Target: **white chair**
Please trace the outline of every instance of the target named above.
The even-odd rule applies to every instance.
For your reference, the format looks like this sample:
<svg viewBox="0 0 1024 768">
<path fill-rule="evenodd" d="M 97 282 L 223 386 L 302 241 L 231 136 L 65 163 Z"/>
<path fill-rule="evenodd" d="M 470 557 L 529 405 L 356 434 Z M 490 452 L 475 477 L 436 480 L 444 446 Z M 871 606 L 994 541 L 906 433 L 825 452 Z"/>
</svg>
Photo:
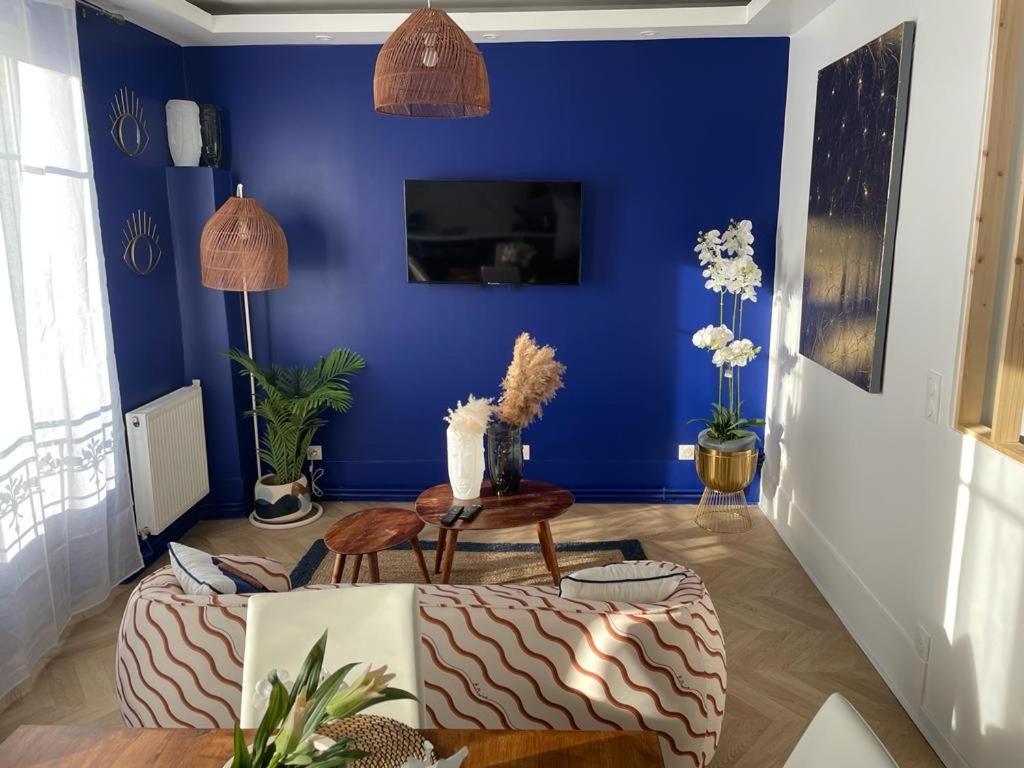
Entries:
<svg viewBox="0 0 1024 768">
<path fill-rule="evenodd" d="M 822 706 L 802 736 L 785 764 L 785 768 L 890 768 L 899 767 L 871 729 L 848 700 L 838 693 L 833 693 Z"/>
<path fill-rule="evenodd" d="M 333 670 L 351 662 L 369 662 L 375 667 L 385 664 L 396 677 L 390 685 L 415 693 L 422 702 L 418 649 L 418 612 L 416 586 L 409 584 L 299 591 L 283 594 L 257 594 L 249 598 L 243 668 L 240 724 L 242 728 L 256 728 L 263 711 L 254 701 L 256 684 L 274 669 L 286 669 L 294 680 L 308 651 L 325 630 L 329 631 L 324 663 L 324 669 Z M 398 700 L 375 706 L 371 713 L 392 718 L 414 728 L 423 727 L 422 705 L 418 701 Z"/>
</svg>

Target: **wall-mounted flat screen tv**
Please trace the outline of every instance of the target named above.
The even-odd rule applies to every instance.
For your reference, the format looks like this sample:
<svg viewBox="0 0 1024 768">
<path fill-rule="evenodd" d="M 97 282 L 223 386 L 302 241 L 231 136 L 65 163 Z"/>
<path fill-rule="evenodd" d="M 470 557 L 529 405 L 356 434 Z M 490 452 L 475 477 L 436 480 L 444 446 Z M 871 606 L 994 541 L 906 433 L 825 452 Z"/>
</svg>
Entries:
<svg viewBox="0 0 1024 768">
<path fill-rule="evenodd" d="M 575 285 L 580 283 L 581 237 L 581 182 L 406 180 L 405 186 L 408 282 L 490 284 Z"/>
</svg>

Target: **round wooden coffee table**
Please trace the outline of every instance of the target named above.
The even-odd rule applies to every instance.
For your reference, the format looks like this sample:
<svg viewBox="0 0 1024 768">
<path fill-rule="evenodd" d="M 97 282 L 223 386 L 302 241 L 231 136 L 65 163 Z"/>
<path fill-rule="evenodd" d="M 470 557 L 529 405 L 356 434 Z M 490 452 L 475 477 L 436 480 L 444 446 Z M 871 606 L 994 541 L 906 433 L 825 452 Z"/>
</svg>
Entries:
<svg viewBox="0 0 1024 768">
<path fill-rule="evenodd" d="M 363 556 L 368 556 L 371 582 L 378 583 L 380 579 L 377 553 L 409 541 L 416 557 L 425 582 L 430 583 L 429 572 L 417 536 L 425 525 L 414 512 L 406 509 L 385 507 L 365 509 L 345 517 L 333 525 L 324 537 L 326 547 L 336 555 L 332 576 L 332 583 L 339 583 L 348 556 L 355 555 L 351 584 L 357 583 Z"/>
<path fill-rule="evenodd" d="M 423 492 L 416 501 L 416 513 L 423 522 L 438 528 L 438 541 L 435 562 L 435 573 L 442 573 L 442 583 L 449 583 L 459 534 L 463 531 L 475 531 L 508 529 L 533 524 L 536 528 L 543 557 L 555 585 L 559 584 L 560 574 L 548 521 L 560 516 L 576 502 L 571 492 L 557 486 L 537 481 L 523 480 L 518 494 L 510 496 L 496 496 L 489 481 L 484 481 L 479 498 L 471 500 L 454 500 L 449 484 L 437 485 Z M 451 526 L 442 526 L 440 521 L 453 504 L 465 506 L 480 504 L 484 507 L 474 519 L 468 522 L 461 519 Z"/>
</svg>

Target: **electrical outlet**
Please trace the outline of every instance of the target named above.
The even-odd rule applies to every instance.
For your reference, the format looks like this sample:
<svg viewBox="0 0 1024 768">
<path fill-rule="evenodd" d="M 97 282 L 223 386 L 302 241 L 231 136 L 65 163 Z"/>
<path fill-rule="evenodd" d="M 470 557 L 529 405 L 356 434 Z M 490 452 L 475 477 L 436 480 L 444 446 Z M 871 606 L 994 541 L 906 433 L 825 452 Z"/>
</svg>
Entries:
<svg viewBox="0 0 1024 768">
<path fill-rule="evenodd" d="M 314 461 L 323 461 L 323 455 L 322 446 L 318 445 L 310 445 L 307 449 L 306 456 L 307 460 Z"/>
<path fill-rule="evenodd" d="M 693 461 L 695 458 L 695 446 L 691 444 L 680 444 L 678 447 L 678 461 Z"/>
<path fill-rule="evenodd" d="M 530 447 L 527 443 L 522 446 L 523 460 L 530 460 Z"/>
<path fill-rule="evenodd" d="M 931 640 L 930 634 L 925 630 L 923 626 L 918 625 L 915 640 L 915 650 L 920 659 L 927 664 L 930 656 Z"/>
<path fill-rule="evenodd" d="M 925 417 L 933 423 L 938 424 L 941 399 L 942 379 L 941 374 L 933 370 L 929 370 L 927 378 L 925 409 Z"/>
</svg>

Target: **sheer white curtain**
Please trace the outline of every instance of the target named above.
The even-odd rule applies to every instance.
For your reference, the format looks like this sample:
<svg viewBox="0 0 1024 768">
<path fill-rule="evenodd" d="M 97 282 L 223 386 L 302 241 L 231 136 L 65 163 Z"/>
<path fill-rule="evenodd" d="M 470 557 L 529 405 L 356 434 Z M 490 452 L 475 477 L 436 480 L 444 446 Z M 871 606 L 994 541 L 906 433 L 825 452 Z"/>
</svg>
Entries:
<svg viewBox="0 0 1024 768">
<path fill-rule="evenodd" d="M 104 601 L 113 586 L 142 566 L 134 525 L 93 180 L 84 111 L 73 0 L 0 0 L 0 519 L 0 697 L 27 678 L 42 655 L 56 644 L 71 615 Z"/>
</svg>

